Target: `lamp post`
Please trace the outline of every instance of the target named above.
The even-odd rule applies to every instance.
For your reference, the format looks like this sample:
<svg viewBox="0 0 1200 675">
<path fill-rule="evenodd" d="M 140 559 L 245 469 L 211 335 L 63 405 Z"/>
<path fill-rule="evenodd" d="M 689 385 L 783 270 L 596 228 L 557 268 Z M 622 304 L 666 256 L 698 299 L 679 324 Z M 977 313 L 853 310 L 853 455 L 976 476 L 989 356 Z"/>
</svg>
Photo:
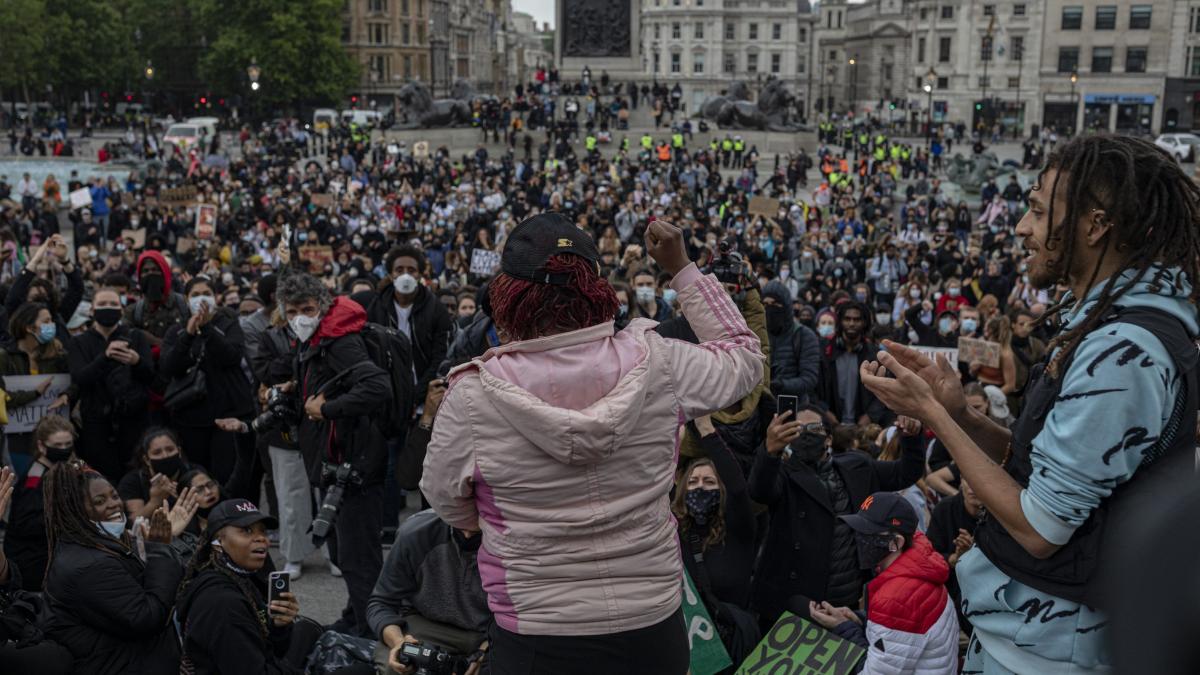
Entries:
<svg viewBox="0 0 1200 675">
<path fill-rule="evenodd" d="M 848 60 L 851 72 L 851 84 L 849 106 L 852 115 L 857 106 L 856 90 L 857 70 L 856 66 L 857 62 L 856 54 Z"/>
<path fill-rule="evenodd" d="M 932 93 L 937 80 L 937 75 L 935 70 L 931 67 L 925 75 L 925 82 L 923 88 L 927 95 L 927 112 L 928 116 L 927 133 L 927 147 L 931 148 L 933 134 L 932 103 Z"/>
<path fill-rule="evenodd" d="M 1072 112 L 1071 129 L 1071 135 L 1074 136 L 1076 129 L 1078 114 L 1078 105 L 1076 99 L 1075 89 L 1078 78 L 1077 70 L 1073 70 L 1070 75 Z"/>
<path fill-rule="evenodd" d="M 261 74 L 261 68 L 256 64 L 256 59 L 252 58 L 250 65 L 246 69 L 247 75 L 250 82 L 250 88 L 252 92 L 257 92 L 260 87 L 259 79 Z M 256 103 L 251 103 L 251 110 L 252 112 L 256 110 Z"/>
</svg>

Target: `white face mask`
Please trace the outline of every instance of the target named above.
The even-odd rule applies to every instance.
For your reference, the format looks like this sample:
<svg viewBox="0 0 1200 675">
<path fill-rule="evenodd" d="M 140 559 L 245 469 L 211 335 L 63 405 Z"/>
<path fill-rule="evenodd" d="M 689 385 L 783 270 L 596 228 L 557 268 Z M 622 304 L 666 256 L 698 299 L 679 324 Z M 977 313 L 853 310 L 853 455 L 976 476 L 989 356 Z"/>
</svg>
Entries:
<svg viewBox="0 0 1200 675">
<path fill-rule="evenodd" d="M 654 302 L 655 294 L 653 287 L 644 286 L 636 288 L 636 297 L 638 302 L 642 304 L 649 304 Z"/>
<path fill-rule="evenodd" d="M 210 314 L 216 307 L 216 302 L 214 297 L 210 295 L 202 295 L 189 298 L 189 309 L 193 315 L 198 314 L 203 310 L 201 308 L 206 306 Z"/>
<path fill-rule="evenodd" d="M 320 322 L 320 316 L 311 317 L 303 314 L 299 314 L 291 319 L 290 318 L 288 324 L 301 342 L 307 342 L 315 332 Z"/>
<path fill-rule="evenodd" d="M 126 529 L 126 515 L 122 513 L 119 520 L 99 521 L 94 521 L 98 529 L 102 532 L 119 539 Z"/>
<path fill-rule="evenodd" d="M 393 282 L 394 289 L 399 293 L 406 295 L 414 293 L 418 287 L 418 282 L 416 278 L 409 274 L 405 273 L 397 277 Z"/>
</svg>

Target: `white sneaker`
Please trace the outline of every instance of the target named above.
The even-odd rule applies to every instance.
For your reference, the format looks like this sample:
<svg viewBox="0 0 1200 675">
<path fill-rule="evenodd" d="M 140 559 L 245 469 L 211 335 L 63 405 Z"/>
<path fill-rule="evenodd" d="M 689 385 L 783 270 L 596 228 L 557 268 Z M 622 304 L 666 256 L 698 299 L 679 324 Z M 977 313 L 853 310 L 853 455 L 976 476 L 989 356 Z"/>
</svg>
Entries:
<svg viewBox="0 0 1200 675">
<path fill-rule="evenodd" d="M 302 576 L 302 564 L 298 562 L 288 562 L 283 569 L 283 572 L 287 573 L 292 581 L 299 580 Z"/>
<path fill-rule="evenodd" d="M 343 576 L 340 568 L 333 563 L 329 561 L 330 572 L 331 576 L 339 578 Z"/>
</svg>

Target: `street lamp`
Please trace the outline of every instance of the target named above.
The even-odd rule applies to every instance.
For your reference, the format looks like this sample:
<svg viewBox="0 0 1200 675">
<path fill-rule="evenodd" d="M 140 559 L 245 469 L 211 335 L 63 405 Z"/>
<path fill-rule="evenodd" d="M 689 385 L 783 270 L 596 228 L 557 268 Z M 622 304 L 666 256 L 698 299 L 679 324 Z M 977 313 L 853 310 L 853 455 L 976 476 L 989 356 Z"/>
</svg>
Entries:
<svg viewBox="0 0 1200 675">
<path fill-rule="evenodd" d="M 1070 75 L 1071 89 L 1072 116 L 1071 125 L 1071 134 L 1074 135 L 1075 133 L 1078 115 L 1078 105 L 1076 99 L 1075 89 L 1078 78 L 1077 70 L 1073 70 Z"/>
<path fill-rule="evenodd" d="M 250 86 L 253 91 L 257 91 L 260 87 L 259 81 L 258 81 L 262 71 L 256 63 L 256 59 L 252 58 L 251 63 L 247 68 L 246 72 L 250 81 Z"/>
<path fill-rule="evenodd" d="M 857 70 L 855 67 L 857 62 L 856 55 L 851 57 L 848 62 L 851 67 L 851 80 L 850 105 L 851 112 L 853 113 L 857 104 L 856 92 Z"/>
<path fill-rule="evenodd" d="M 935 70 L 931 67 L 925 75 L 925 83 L 922 87 L 927 94 L 927 112 L 928 116 L 927 133 L 927 147 L 931 147 L 933 134 L 932 109 L 932 92 L 937 81 L 937 75 Z"/>
<path fill-rule="evenodd" d="M 155 71 L 152 65 L 151 61 L 148 60 L 144 70 L 145 78 L 149 81 L 154 79 Z"/>
</svg>

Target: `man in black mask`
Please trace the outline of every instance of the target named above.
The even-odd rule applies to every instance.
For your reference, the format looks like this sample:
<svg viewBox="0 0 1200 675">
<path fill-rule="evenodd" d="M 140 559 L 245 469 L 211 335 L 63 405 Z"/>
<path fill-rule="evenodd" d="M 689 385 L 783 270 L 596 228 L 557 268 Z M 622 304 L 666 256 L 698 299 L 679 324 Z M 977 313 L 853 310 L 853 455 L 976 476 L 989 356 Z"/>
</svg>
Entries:
<svg viewBox="0 0 1200 675">
<path fill-rule="evenodd" d="M 773 394 L 795 396 L 803 403 L 807 403 L 818 382 L 821 359 L 818 340 L 815 333 L 807 327 L 796 324 L 793 318 L 791 295 L 784 285 L 777 281 L 770 281 L 763 289 L 762 296 L 770 345 L 771 374 L 770 387 Z"/>
<path fill-rule="evenodd" d="M 146 332 L 151 345 L 156 347 L 161 344 L 162 339 L 173 325 L 186 322 L 190 315 L 186 299 L 180 294 L 172 292 L 172 280 L 170 267 L 161 253 L 154 250 L 146 250 L 139 256 L 137 264 L 138 285 L 143 297 L 127 309 L 127 319 L 132 326 Z"/>
<path fill-rule="evenodd" d="M 896 420 L 902 434 L 902 453 L 899 461 L 879 461 L 857 451 L 830 455 L 829 423 L 817 407 L 802 406 L 793 420 L 790 410 L 774 418 L 768 428 L 766 442 L 758 448 L 749 479 L 750 498 L 769 507 L 771 514 L 765 548 L 755 575 L 752 603 L 765 633 L 785 610 L 807 618 L 810 601 L 827 601 L 837 606 L 857 607 L 865 577 L 860 567 L 852 529 L 837 516 L 854 514 L 863 500 L 874 492 L 904 490 L 924 474 L 924 453 L 918 436 L 920 425 L 904 417 Z"/>
</svg>

